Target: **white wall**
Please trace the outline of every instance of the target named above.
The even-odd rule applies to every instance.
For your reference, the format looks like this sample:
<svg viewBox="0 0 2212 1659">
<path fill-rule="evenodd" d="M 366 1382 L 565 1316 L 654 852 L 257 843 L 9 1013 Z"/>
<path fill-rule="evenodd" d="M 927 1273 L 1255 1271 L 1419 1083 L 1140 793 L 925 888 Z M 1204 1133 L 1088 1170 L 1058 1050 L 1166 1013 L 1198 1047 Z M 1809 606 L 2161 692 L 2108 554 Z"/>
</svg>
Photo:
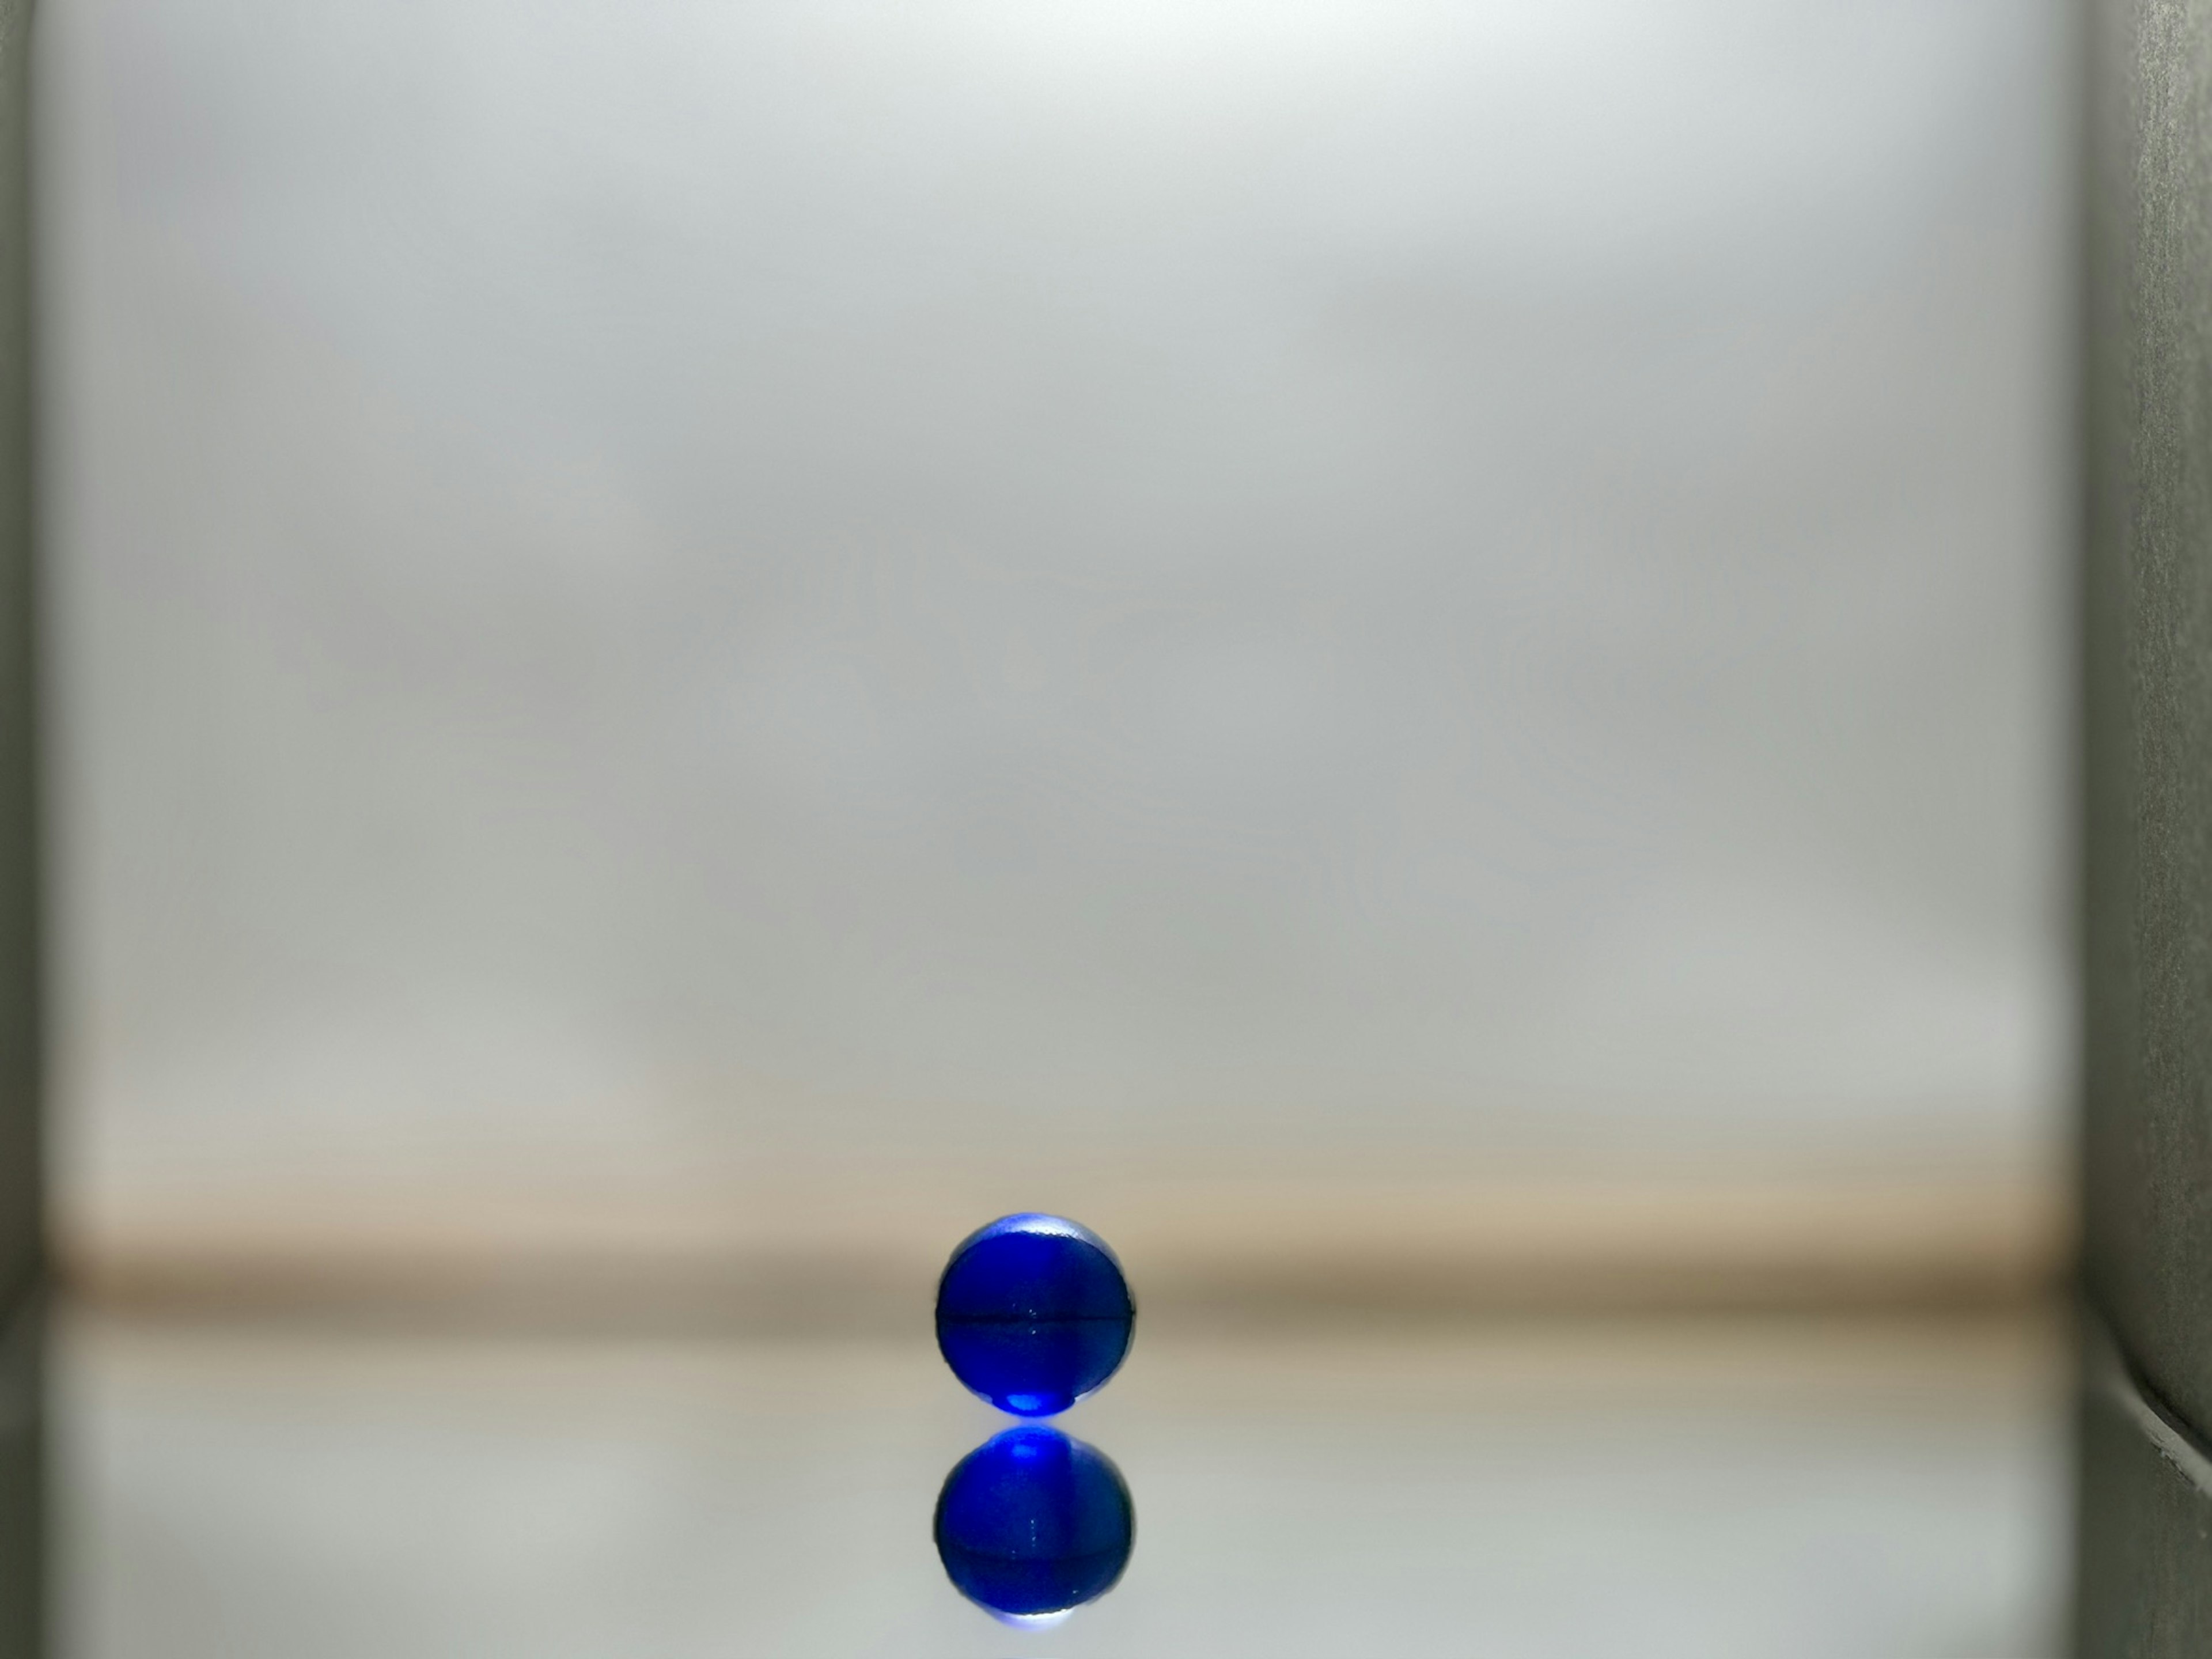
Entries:
<svg viewBox="0 0 2212 1659">
<path fill-rule="evenodd" d="M 53 0 L 48 26 L 62 957 L 69 1195 L 89 1224 L 275 1194 L 304 1212 L 497 1187 L 651 1205 L 851 1158 L 1147 1157 L 1237 1169 L 1270 1159 L 1625 1166 L 1721 1155 L 1770 1166 L 2034 1164 L 2051 1148 L 2068 1042 L 2060 944 L 2064 70 L 2056 3 L 1637 0 Z"/>
</svg>

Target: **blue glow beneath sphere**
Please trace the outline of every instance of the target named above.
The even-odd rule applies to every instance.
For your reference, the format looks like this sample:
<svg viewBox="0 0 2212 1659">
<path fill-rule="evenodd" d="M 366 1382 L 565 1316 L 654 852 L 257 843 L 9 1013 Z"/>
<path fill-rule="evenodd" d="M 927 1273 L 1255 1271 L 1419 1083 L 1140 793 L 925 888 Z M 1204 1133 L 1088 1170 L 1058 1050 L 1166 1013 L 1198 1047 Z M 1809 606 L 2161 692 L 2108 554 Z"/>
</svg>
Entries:
<svg viewBox="0 0 2212 1659">
<path fill-rule="evenodd" d="M 1097 1449 L 1047 1426 L 1025 1425 L 1005 1431 L 969 1454 L 949 1474 L 939 1498 L 933 1531 L 947 1576 L 964 1596 L 997 1614 L 1024 1620 L 1065 1612 L 1104 1595 L 1121 1577 L 1133 1548 L 1135 1512 L 1128 1490 L 1115 1464 Z"/>
<path fill-rule="evenodd" d="M 1054 1416 L 1103 1383 L 1121 1364 L 1131 1341 L 1135 1311 L 1121 1268 L 1104 1242 L 1080 1225 L 1056 1217 L 1026 1214 L 1005 1217 L 973 1234 L 956 1249 L 939 1284 L 936 1316 L 939 1350 L 960 1382 L 1000 1409 L 1024 1417 Z"/>
</svg>

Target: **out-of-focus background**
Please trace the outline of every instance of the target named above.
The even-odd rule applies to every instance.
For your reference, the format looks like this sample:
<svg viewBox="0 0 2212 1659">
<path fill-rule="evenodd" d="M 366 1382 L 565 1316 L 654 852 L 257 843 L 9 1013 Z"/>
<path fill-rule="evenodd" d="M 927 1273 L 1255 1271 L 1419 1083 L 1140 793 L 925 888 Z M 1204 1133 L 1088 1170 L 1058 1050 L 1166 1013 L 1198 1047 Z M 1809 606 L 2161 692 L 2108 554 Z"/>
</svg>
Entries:
<svg viewBox="0 0 2212 1659">
<path fill-rule="evenodd" d="M 61 956 L 62 1206 L 73 1252 L 120 1276 L 238 1252 L 894 1250 L 911 1207 L 957 1220 L 987 1189 L 1070 1181 L 1139 1207 L 1158 1179 L 1237 1186 L 1255 1225 L 1296 1230 L 1306 1184 L 1480 1183 L 2022 1187 L 2052 1177 L 2069 1036 L 2061 952 L 2065 78 L 2057 4 L 1153 0 L 600 4 L 412 0 L 361 11 L 250 0 L 51 0 L 46 34 Z"/>
<path fill-rule="evenodd" d="M 617 1456 L 604 1426 L 672 1409 L 741 1468 L 841 1364 L 808 1331 L 902 1332 L 953 1239 L 1000 1209 L 1067 1209 L 1122 1248 L 1175 1375 L 1273 1400 L 1379 1310 L 1412 1317 L 1455 1358 L 1376 1349 L 1374 1386 L 1413 1414 L 1280 1435 L 1334 1447 L 1389 1512 L 1440 1397 L 1547 1401 L 1542 1432 L 1478 1412 L 1464 1475 L 1517 1514 L 1605 1514 L 1603 1438 L 1680 1455 L 1618 1534 L 1470 1521 L 1465 1551 L 1535 1549 L 1521 1623 L 1376 1625 L 1404 1596 L 1362 1556 L 1364 1626 L 1305 1609 L 1250 1650 L 1377 1633 L 1463 1650 L 1694 1652 L 2027 1653 L 2047 1633 L 2057 1545 L 2051 1288 L 2061 1269 L 2071 1016 L 2063 947 L 2070 64 L 2060 0 L 400 0 L 369 9 L 248 0 L 42 0 L 59 1222 L 65 1273 L 90 1304 L 74 1353 L 87 1651 L 228 1654 L 635 1650 L 616 1601 L 525 1637 L 483 1610 L 484 1584 L 579 1583 L 580 1513 L 658 1516 L 628 1540 L 684 1539 L 684 1431 Z M 454 1582 L 363 1577 L 433 1510 L 508 1551 Z M 352 1350 L 338 1314 L 529 1327 L 524 1346 Z M 748 1626 L 757 1650 L 874 1652 L 904 1615 L 875 1628 Z M 1175 1389 L 1133 1377 L 1132 1436 L 1198 1457 Z M 1720 1588 L 1754 1538 L 1796 1540 L 1767 1613 Z M 599 1403 L 532 1419 L 550 1451 L 468 1429 L 542 1386 Z M 1619 1626 L 1560 1625 L 1594 1555 L 1621 1571 Z M 1160 1613 L 1121 1633 L 1159 1652 L 1238 1644 Z M 1613 1322 L 1603 1338 L 1498 1336 L 1505 1313 Z M 1209 1358 L 1214 1324 L 1261 1317 L 1285 1348 Z M 363 1509 L 325 1536 L 300 1507 L 369 1478 Z M 1261 1442 L 1217 1486 L 1271 1514 Z M 1674 1523 L 1713 1583 L 1637 1548 Z M 1668 1401 L 1756 1398 L 1742 1434 Z M 651 1650 L 702 1653 L 726 1627 L 706 1611 Z"/>
</svg>

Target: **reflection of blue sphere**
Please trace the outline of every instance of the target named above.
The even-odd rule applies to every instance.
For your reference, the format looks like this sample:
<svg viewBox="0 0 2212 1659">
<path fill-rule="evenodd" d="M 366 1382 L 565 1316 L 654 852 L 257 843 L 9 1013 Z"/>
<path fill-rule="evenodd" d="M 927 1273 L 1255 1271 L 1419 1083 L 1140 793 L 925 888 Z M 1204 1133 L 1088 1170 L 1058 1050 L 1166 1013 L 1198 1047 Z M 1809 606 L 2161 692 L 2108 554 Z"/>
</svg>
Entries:
<svg viewBox="0 0 2212 1659">
<path fill-rule="evenodd" d="M 1023 1417 L 1054 1416 L 1103 1383 L 1121 1364 L 1130 1342 L 1135 1311 L 1121 1267 L 1103 1241 L 1079 1224 L 1050 1215 L 1023 1214 L 1004 1217 L 971 1235 L 956 1249 L 939 1284 L 936 1316 L 939 1350 L 961 1382 L 1001 1409 Z"/>
<path fill-rule="evenodd" d="M 1002 1617 L 1026 1618 L 1065 1612 L 1106 1593 L 1120 1578 L 1133 1546 L 1134 1513 L 1129 1491 L 1114 1464 L 1097 1449 L 1046 1426 L 1025 1425 L 1005 1431 L 970 1453 L 949 1474 L 939 1498 L 933 1527 L 936 1542 L 946 1573 L 963 1595 Z"/>
</svg>

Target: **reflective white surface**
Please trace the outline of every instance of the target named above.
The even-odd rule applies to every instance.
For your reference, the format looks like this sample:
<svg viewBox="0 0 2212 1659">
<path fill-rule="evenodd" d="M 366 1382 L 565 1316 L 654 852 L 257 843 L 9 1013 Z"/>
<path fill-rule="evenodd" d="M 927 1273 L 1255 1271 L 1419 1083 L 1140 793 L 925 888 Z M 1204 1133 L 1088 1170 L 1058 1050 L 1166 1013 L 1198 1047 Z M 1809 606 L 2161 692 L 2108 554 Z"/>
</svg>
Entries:
<svg viewBox="0 0 2212 1659">
<path fill-rule="evenodd" d="M 2051 1653 L 2064 1577 L 2062 1364 L 2048 1328 L 1814 1322 L 1537 1323 L 1447 1331 L 1200 1338 L 1148 1331 L 1121 1379 L 1065 1421 L 1121 1464 L 1138 1502 L 1138 1547 L 1121 1587 L 1052 1632 L 1009 1632 L 959 1599 L 940 1575 L 928 1535 L 935 1491 L 951 1463 L 1003 1421 L 960 1393 L 919 1334 L 914 1342 L 438 1339 L 90 1323 L 66 1334 L 69 1619 L 73 1659 L 966 1659 L 1468 1654 L 1601 1659 L 2019 1659 Z"/>
</svg>

